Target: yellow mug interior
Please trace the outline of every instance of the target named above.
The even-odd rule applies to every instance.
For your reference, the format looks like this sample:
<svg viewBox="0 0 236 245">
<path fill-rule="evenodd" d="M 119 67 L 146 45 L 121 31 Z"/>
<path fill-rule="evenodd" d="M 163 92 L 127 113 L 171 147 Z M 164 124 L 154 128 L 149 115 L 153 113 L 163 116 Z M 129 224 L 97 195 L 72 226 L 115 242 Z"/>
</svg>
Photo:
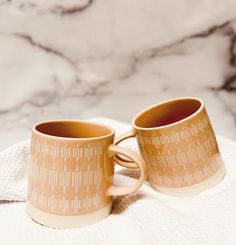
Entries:
<svg viewBox="0 0 236 245">
<path fill-rule="evenodd" d="M 34 128 L 34 130 L 38 133 L 50 136 L 60 137 L 67 138 L 90 138 L 105 137 L 113 134 L 114 133 L 113 129 L 110 128 L 105 126 L 94 123 L 79 121 L 65 121 L 61 120 L 63 121 L 50 121 L 44 122 L 37 124 Z"/>
<path fill-rule="evenodd" d="M 145 128 L 151 128 L 167 126 L 180 121 L 189 117 L 197 112 L 201 109 L 203 105 L 202 101 L 196 98 L 183 98 L 179 99 L 176 99 L 164 102 L 153 106 L 140 113 L 134 120 L 134 124 L 136 127 Z"/>
</svg>

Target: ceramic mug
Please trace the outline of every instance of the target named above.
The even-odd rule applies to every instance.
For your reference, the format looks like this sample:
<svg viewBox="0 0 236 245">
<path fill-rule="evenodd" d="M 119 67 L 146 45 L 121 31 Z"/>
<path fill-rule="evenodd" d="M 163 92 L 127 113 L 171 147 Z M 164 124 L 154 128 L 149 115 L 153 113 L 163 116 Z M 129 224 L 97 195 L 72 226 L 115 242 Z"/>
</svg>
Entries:
<svg viewBox="0 0 236 245">
<path fill-rule="evenodd" d="M 133 130 L 117 138 L 115 144 L 118 144 L 125 139 L 132 137 L 136 137 L 140 152 L 147 164 L 148 170 L 148 179 L 151 186 L 158 191 L 177 196 L 184 196 L 196 194 L 210 187 L 215 185 L 224 177 L 225 171 L 224 164 L 221 157 L 214 132 L 203 102 L 197 98 L 179 98 L 170 100 L 151 106 L 137 115 L 132 122 Z M 134 163 L 121 157 L 117 154 L 114 160 L 122 166 L 136 167 Z"/>
<path fill-rule="evenodd" d="M 59 120 L 57 121 L 48 121 L 40 123 L 34 126 L 32 131 L 31 150 L 32 160 L 29 168 L 28 183 L 28 191 L 27 212 L 32 219 L 46 226 L 58 228 L 65 228 L 80 227 L 94 223 L 109 215 L 112 205 L 112 196 L 123 195 L 129 194 L 136 191 L 146 179 L 146 164 L 140 155 L 128 149 L 113 144 L 114 138 L 114 130 L 106 126 L 94 123 L 83 121 Z M 137 164 L 140 169 L 140 177 L 133 186 L 123 187 L 113 186 L 114 164 L 114 154 L 120 154 L 131 159 Z"/>
</svg>

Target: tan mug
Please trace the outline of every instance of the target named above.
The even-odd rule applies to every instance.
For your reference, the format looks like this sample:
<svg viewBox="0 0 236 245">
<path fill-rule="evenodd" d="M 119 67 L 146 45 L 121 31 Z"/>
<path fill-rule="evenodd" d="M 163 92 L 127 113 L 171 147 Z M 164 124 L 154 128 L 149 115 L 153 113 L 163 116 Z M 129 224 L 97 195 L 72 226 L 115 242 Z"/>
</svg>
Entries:
<svg viewBox="0 0 236 245">
<path fill-rule="evenodd" d="M 133 130 L 120 136 L 115 143 L 118 144 L 125 139 L 132 137 L 136 137 L 140 152 L 147 164 L 148 170 L 148 179 L 151 186 L 158 191 L 175 196 L 184 196 L 196 194 L 210 187 L 215 185 L 224 177 L 225 171 L 224 164 L 221 157 L 214 132 L 203 102 L 197 98 L 176 98 L 178 99 L 169 100 L 152 106 L 138 114 L 132 121 Z M 121 165 L 128 167 L 136 167 L 134 163 L 116 154 L 115 161 Z"/>
<path fill-rule="evenodd" d="M 125 195 L 136 191 L 146 179 L 146 164 L 140 155 L 128 149 L 113 144 L 114 138 L 114 130 L 106 126 L 94 123 L 83 121 L 59 120 L 57 121 L 48 121 L 40 123 L 33 127 L 31 145 L 31 150 L 32 160 L 29 167 L 27 212 L 32 219 L 39 223 L 50 227 L 61 228 L 65 228 L 80 227 L 97 222 L 109 215 L 112 205 L 112 196 Z M 140 177 L 134 185 L 126 187 L 122 186 L 120 187 L 113 185 L 114 165 L 114 154 L 120 154 L 134 161 L 140 169 Z"/>
</svg>

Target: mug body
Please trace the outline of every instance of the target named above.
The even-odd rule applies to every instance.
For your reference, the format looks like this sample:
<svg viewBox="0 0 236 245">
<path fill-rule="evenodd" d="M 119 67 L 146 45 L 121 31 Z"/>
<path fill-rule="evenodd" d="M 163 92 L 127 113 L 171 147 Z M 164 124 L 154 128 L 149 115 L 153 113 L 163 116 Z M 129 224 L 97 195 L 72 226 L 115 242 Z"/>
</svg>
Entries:
<svg viewBox="0 0 236 245">
<path fill-rule="evenodd" d="M 57 228 L 64 228 L 81 227 L 96 222 L 110 214 L 112 203 L 112 198 L 106 195 L 106 191 L 112 182 L 114 171 L 113 156 L 108 153 L 108 147 L 113 143 L 114 137 L 114 130 L 108 127 L 102 125 L 80 121 L 49 121 L 38 124 L 33 127 L 31 146 L 31 150 L 32 160 L 29 167 L 27 212 L 32 219 L 44 225 Z"/>
<path fill-rule="evenodd" d="M 180 98 L 178 99 L 170 100 L 153 106 L 147 109 L 136 116 L 133 121 L 133 126 L 141 154 L 145 160 L 148 167 L 148 178 L 151 186 L 157 190 L 171 195 L 182 196 L 192 195 L 200 192 L 210 187 L 215 185 L 224 177 L 225 171 L 224 165 L 220 154 L 215 135 L 204 105 L 200 99 L 194 98 Z"/>
</svg>

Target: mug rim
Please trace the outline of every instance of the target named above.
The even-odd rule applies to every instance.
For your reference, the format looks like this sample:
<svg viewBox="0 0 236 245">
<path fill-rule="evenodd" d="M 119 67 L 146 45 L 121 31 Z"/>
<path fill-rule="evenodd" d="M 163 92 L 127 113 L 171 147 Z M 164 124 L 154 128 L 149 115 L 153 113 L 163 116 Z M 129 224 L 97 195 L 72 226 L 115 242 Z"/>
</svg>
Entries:
<svg viewBox="0 0 236 245">
<path fill-rule="evenodd" d="M 136 115 L 132 120 L 132 125 L 134 129 L 146 131 L 160 129 L 162 129 L 177 125 L 178 124 L 188 120 L 193 117 L 197 115 L 204 107 L 204 102 L 200 98 L 194 97 L 181 97 L 177 98 L 166 100 L 163 101 L 152 105 L 143 110 Z M 154 108 L 167 103 L 172 102 L 183 100 L 187 100 L 189 99 L 194 100 L 200 102 L 200 106 L 195 112 L 188 116 L 176 122 L 175 122 L 165 125 L 154 127 L 141 127 L 136 125 L 136 120 L 140 117 L 146 112 Z"/>
<path fill-rule="evenodd" d="M 111 127 L 100 123 L 92 122 L 85 120 L 67 119 L 56 119 L 52 120 L 47 120 L 41 121 L 35 124 L 32 128 L 32 134 L 33 132 L 36 136 L 37 135 L 54 139 L 58 140 L 69 141 L 92 141 L 109 138 L 110 137 L 115 135 L 115 130 Z M 93 137 L 83 137 L 85 138 L 75 137 L 76 138 L 70 137 L 56 136 L 41 132 L 39 130 L 35 129 L 40 125 L 48 123 L 53 123 L 56 122 L 64 122 L 81 123 L 90 124 L 90 125 L 102 127 L 107 129 L 111 132 L 109 133 L 101 136 Z"/>
</svg>

